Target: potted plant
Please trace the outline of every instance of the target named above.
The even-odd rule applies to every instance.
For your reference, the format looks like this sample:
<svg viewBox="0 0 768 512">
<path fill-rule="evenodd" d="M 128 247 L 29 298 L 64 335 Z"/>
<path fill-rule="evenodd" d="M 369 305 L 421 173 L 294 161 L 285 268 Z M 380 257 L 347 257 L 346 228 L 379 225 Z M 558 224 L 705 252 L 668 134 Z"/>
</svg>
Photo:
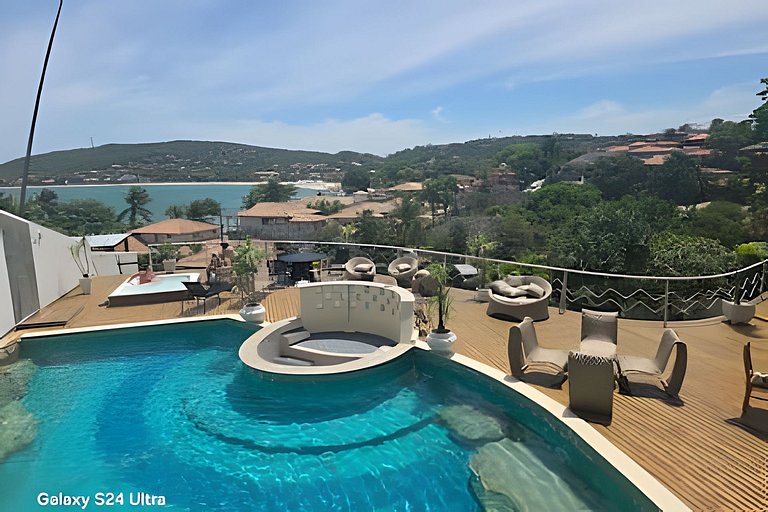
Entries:
<svg viewBox="0 0 768 512">
<path fill-rule="evenodd" d="M 168 242 L 166 242 L 157 248 L 158 258 L 162 262 L 164 271 L 170 273 L 175 272 L 177 259 L 179 252 L 175 246 Z"/>
<path fill-rule="evenodd" d="M 264 322 L 266 310 L 262 304 L 251 298 L 255 292 L 255 276 L 258 272 L 258 268 L 265 255 L 264 251 L 259 249 L 254 246 L 250 237 L 246 237 L 245 242 L 235 248 L 235 252 L 232 263 L 232 267 L 238 279 L 238 283 L 240 290 L 248 296 L 243 307 L 239 313 L 244 320 L 248 322 L 260 323 Z"/>
<path fill-rule="evenodd" d="M 87 252 L 87 243 L 85 237 L 81 237 L 79 241 L 69 247 L 70 252 L 82 276 L 79 280 L 80 287 L 84 295 L 87 295 L 91 293 L 90 261 Z"/>
<path fill-rule="evenodd" d="M 449 317 L 451 309 L 452 300 L 449 294 L 449 274 L 446 264 L 433 264 L 428 267 L 431 276 L 437 283 L 437 292 L 435 296 L 431 298 L 432 315 L 436 309 L 438 317 L 438 324 L 427 336 L 426 341 L 432 350 L 438 353 L 447 354 L 452 353 L 452 347 L 457 337 L 453 332 L 446 328 L 445 323 Z"/>
<path fill-rule="evenodd" d="M 485 256 L 487 252 L 492 250 L 498 246 L 498 242 L 493 241 L 484 233 L 479 233 L 474 235 L 469 236 L 466 241 L 467 248 L 469 252 L 478 258 L 479 266 L 480 282 L 476 291 L 475 300 L 482 302 L 489 302 L 488 288 L 487 284 L 491 281 L 488 270 L 489 265 Z"/>
<path fill-rule="evenodd" d="M 755 315 L 756 309 L 755 304 L 747 303 L 741 303 L 741 288 L 738 273 L 735 276 L 736 280 L 736 284 L 734 288 L 734 300 L 731 302 L 721 298 L 722 313 L 730 324 L 749 323 Z"/>
</svg>

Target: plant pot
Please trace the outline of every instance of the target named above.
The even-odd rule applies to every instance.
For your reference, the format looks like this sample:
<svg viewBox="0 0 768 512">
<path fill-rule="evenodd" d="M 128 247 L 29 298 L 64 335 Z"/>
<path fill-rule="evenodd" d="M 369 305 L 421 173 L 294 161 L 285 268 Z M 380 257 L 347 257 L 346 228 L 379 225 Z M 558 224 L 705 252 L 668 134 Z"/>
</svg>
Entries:
<svg viewBox="0 0 768 512">
<path fill-rule="evenodd" d="M 452 347 L 457 338 L 456 334 L 450 331 L 443 332 L 439 332 L 436 330 L 432 330 L 427 336 L 426 341 L 432 351 L 441 354 L 452 354 L 453 350 Z"/>
<path fill-rule="evenodd" d="M 489 302 L 489 289 L 487 288 L 479 288 L 476 290 L 475 297 L 475 301 L 482 302 Z"/>
<path fill-rule="evenodd" d="M 176 268 L 176 259 L 170 259 L 166 260 L 163 260 L 163 267 L 165 272 L 171 273 L 175 272 Z"/>
<path fill-rule="evenodd" d="M 744 303 L 736 304 L 732 302 L 724 300 L 721 300 L 722 308 L 722 313 L 731 324 L 749 323 L 755 314 L 756 308 L 754 304 Z"/>
<path fill-rule="evenodd" d="M 240 316 L 247 322 L 254 323 L 263 323 L 265 320 L 266 308 L 262 304 L 258 303 L 247 303 L 239 312 Z"/>
<path fill-rule="evenodd" d="M 79 284 L 84 295 L 89 295 L 91 294 L 91 290 L 92 280 L 90 277 L 81 277 L 83 278 L 79 278 Z"/>
</svg>

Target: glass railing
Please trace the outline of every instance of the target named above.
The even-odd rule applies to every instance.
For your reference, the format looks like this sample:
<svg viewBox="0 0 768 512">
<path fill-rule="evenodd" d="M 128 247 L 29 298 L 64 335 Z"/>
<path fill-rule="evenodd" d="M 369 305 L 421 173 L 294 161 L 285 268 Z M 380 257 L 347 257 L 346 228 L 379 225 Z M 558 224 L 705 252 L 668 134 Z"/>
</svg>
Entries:
<svg viewBox="0 0 768 512">
<path fill-rule="evenodd" d="M 386 274 L 389 263 L 404 253 L 416 253 L 422 266 L 432 262 L 471 265 L 487 275 L 486 282 L 510 274 L 528 275 L 535 274 L 547 278 L 552 285 L 553 291 L 550 297 L 550 305 L 558 308 L 561 313 L 570 310 L 592 309 L 619 312 L 623 318 L 667 321 L 689 320 L 715 317 L 721 315 L 721 299 L 736 302 L 751 301 L 768 290 L 766 275 L 768 271 L 768 259 L 740 269 L 720 274 L 703 276 L 651 276 L 615 274 L 578 270 L 505 260 L 471 256 L 419 248 L 338 242 L 294 241 L 268 241 L 275 245 L 276 253 L 309 251 L 325 253 L 336 268 L 354 256 L 364 256 L 376 263 L 378 274 Z M 454 272 L 451 284 L 456 287 L 473 290 L 481 286 L 481 277 Z"/>
</svg>

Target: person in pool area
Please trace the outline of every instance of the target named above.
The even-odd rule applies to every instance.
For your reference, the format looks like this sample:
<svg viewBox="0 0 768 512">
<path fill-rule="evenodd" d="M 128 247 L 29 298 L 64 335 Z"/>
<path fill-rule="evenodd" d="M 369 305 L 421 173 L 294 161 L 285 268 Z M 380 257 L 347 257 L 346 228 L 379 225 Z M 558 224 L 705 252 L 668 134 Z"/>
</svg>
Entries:
<svg viewBox="0 0 768 512">
<path fill-rule="evenodd" d="M 139 274 L 139 284 L 149 283 L 151 281 L 155 278 L 155 275 L 150 266 L 145 271 Z"/>
</svg>

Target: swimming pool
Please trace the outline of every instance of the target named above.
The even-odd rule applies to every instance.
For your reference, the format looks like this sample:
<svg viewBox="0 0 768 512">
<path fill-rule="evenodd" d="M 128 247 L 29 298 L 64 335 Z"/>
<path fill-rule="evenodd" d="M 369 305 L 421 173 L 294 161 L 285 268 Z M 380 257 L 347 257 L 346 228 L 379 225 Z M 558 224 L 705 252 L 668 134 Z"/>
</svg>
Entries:
<svg viewBox="0 0 768 512">
<path fill-rule="evenodd" d="M 534 510 L 588 509 L 611 510 L 655 510 L 654 505 L 587 445 L 544 411 L 491 379 L 432 354 L 416 350 L 388 364 L 346 377 L 268 379 L 241 364 L 236 352 L 255 327 L 228 319 L 26 339 L 22 344 L 21 361 L 14 366 L 14 389 L 0 389 L 1 406 L 18 426 L 35 424 L 29 443 L 0 462 L 0 476 L 4 489 L 0 502 L 3 510 L 32 510 L 40 493 L 90 496 L 92 506 L 97 493 L 123 493 L 127 509 L 129 493 L 162 496 L 171 510 L 481 510 L 481 504 L 507 506 L 514 500 Z M 495 492 L 506 486 L 510 496 Z"/>
</svg>

